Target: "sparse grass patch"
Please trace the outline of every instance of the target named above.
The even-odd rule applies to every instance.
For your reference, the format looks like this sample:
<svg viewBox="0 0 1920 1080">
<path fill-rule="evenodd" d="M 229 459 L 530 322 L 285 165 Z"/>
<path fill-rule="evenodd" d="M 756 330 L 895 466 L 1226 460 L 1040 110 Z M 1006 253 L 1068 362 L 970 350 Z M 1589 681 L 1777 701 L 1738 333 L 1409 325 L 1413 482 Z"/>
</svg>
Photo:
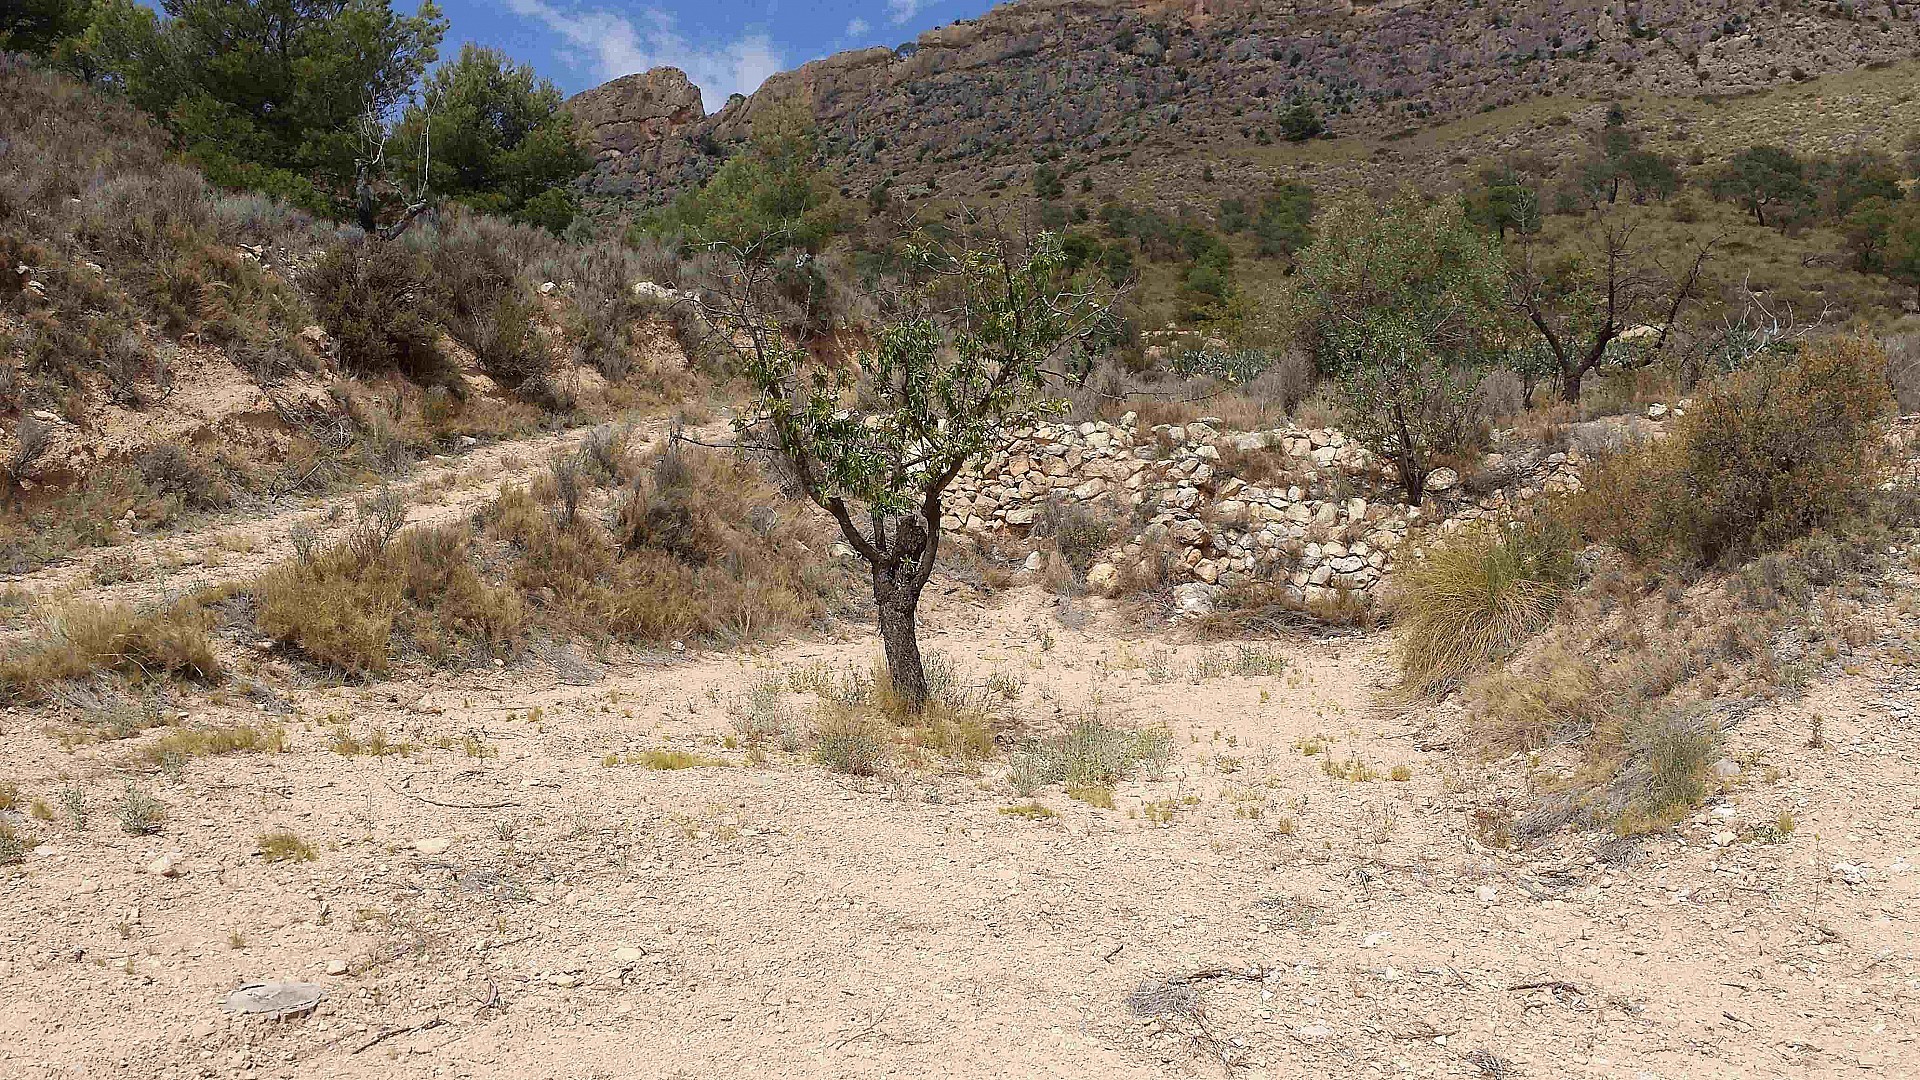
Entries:
<svg viewBox="0 0 1920 1080">
<path fill-rule="evenodd" d="M 1146 802 L 1141 809 L 1141 816 L 1147 821 L 1156 825 L 1169 825 L 1179 812 L 1191 809 L 1201 804 L 1198 796 L 1188 795 L 1181 797 L 1173 797 Z"/>
<path fill-rule="evenodd" d="M 1172 734 L 1165 728 L 1130 729 L 1111 725 L 1092 715 L 1083 715 L 1053 738 L 1031 741 L 1013 753 L 1007 778 L 1016 791 L 1029 794 L 1050 783 L 1062 783 L 1069 793 L 1106 789 L 1111 802 L 1111 790 L 1117 783 L 1139 777 L 1159 776 L 1173 756 Z"/>
<path fill-rule="evenodd" d="M 1626 760 L 1614 773 L 1612 783 L 1613 803 L 1618 806 L 1614 828 L 1621 835 L 1630 836 L 1666 828 L 1689 815 L 1701 804 L 1711 788 L 1708 768 L 1719 745 L 1715 726 L 1695 710 L 1676 710 L 1635 718 L 1624 725 L 1619 735 L 1620 749 Z"/>
<path fill-rule="evenodd" d="M 1351 757 L 1341 762 L 1329 755 L 1321 758 L 1321 770 L 1327 776 L 1355 783 L 1370 783 L 1380 779 L 1380 774 L 1358 757 Z"/>
<path fill-rule="evenodd" d="M 314 861 L 318 857 L 311 845 L 296 834 L 287 830 L 277 830 L 257 836 L 257 849 L 260 856 L 269 863 Z"/>
<path fill-rule="evenodd" d="M 647 769 L 659 771 L 675 771 L 694 768 L 731 767 L 732 763 L 727 760 L 685 751 L 669 749 L 654 749 L 628 755 L 625 761 L 629 764 L 637 764 Z"/>
<path fill-rule="evenodd" d="M 821 665 L 788 673 L 786 685 L 804 688 L 819 697 L 812 740 L 816 759 L 834 770 L 863 775 L 897 753 L 908 764 L 924 765 L 937 758 L 971 767 L 998 754 L 995 734 L 1002 724 L 998 710 L 1019 695 L 1018 683 L 1004 678 L 979 684 L 968 681 L 950 656 L 932 651 L 922 657 L 931 699 L 923 710 L 914 713 L 894 691 L 883 662 L 868 670 L 852 669 L 838 675 Z"/>
<path fill-rule="evenodd" d="M 1108 786 L 1087 785 L 1089 786 L 1070 786 L 1065 789 L 1065 794 L 1079 802 L 1102 809 L 1112 809 L 1114 805 L 1114 793 L 1112 788 Z"/>
<path fill-rule="evenodd" d="M 1239 643 L 1227 652 L 1211 650 L 1202 653 L 1189 670 L 1189 680 L 1196 684 L 1213 679 L 1230 676 L 1250 678 L 1283 675 L 1288 668 L 1288 661 L 1272 646 Z"/>
<path fill-rule="evenodd" d="M 129 779 L 125 784 L 120 798 L 115 807 L 115 815 L 123 831 L 131 835 L 151 835 L 160 832 L 166 821 L 166 807 L 144 788 Z"/>
<path fill-rule="evenodd" d="M 239 753 L 282 753 L 289 749 L 290 743 L 285 729 L 277 725 L 265 728 L 239 725 L 227 727 L 175 729 L 139 749 L 136 759 L 150 765 L 160 766 L 172 762 L 183 762 L 192 758 Z"/>
<path fill-rule="evenodd" d="M 1058 816 L 1056 812 L 1036 801 L 1030 801 L 999 808 L 1001 814 L 1037 821 L 1053 820 Z"/>
<path fill-rule="evenodd" d="M 366 756 L 378 757 L 411 755 L 417 747 L 409 741 L 392 741 L 382 727 L 374 726 L 364 739 L 353 734 L 350 724 L 343 720 L 334 720 L 329 735 L 328 748 L 335 753 L 345 757 Z"/>
</svg>

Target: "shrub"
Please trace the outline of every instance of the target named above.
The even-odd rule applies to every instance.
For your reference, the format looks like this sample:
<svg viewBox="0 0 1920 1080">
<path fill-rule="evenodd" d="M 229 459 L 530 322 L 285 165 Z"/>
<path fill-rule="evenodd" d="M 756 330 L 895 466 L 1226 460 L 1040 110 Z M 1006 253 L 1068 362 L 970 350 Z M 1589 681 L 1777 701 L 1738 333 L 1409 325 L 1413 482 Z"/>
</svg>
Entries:
<svg viewBox="0 0 1920 1080">
<path fill-rule="evenodd" d="M 146 450 L 136 461 L 136 467 L 145 483 L 157 492 L 178 497 L 188 506 L 197 510 L 219 509 L 232 503 L 231 492 L 211 471 L 201 458 L 177 443 L 160 443 Z"/>
<path fill-rule="evenodd" d="M 873 776 L 887 757 L 890 735 L 886 721 L 875 713 L 861 708 L 830 702 L 823 704 L 816 720 L 814 734 L 814 759 L 831 770 L 857 776 Z"/>
<path fill-rule="evenodd" d="M 1708 769 L 1718 747 L 1718 729 L 1696 708 L 1675 708 L 1629 718 L 1616 735 L 1623 760 L 1618 766 L 1610 789 L 1615 831 L 1625 836 L 1662 829 L 1686 817 L 1700 805 L 1710 790 Z"/>
<path fill-rule="evenodd" d="M 1520 526 L 1471 526 L 1445 539 L 1421 558 L 1402 561 L 1395 575 L 1390 602 L 1400 624 L 1399 657 L 1406 691 L 1425 693 L 1454 686 L 1462 676 L 1507 655 L 1525 639 L 1545 626 L 1571 573 L 1571 538 L 1564 529 L 1547 520 Z"/>
<path fill-rule="evenodd" d="M 131 835 L 151 835 L 160 832 L 166 820 L 166 807 L 134 781 L 128 780 L 123 788 L 122 795 L 115 808 L 115 813 L 123 831 Z"/>
<path fill-rule="evenodd" d="M 448 367 L 436 344 L 442 301 L 427 259 L 402 244 L 363 239 L 330 247 L 304 280 L 321 322 L 337 341 L 342 362 L 350 370 L 361 375 L 396 371 L 424 384 L 443 381 Z"/>
<path fill-rule="evenodd" d="M 1034 522 L 1033 535 L 1037 538 L 1051 540 L 1075 584 L 1081 582 L 1097 556 L 1111 545 L 1119 525 L 1111 513 L 1103 513 L 1078 502 L 1050 501 L 1042 507 Z"/>
<path fill-rule="evenodd" d="M 1588 533 L 1644 561 L 1679 559 L 1704 564 L 1731 562 L 1780 547 L 1861 506 L 1876 485 L 1880 422 L 1893 407 L 1886 380 L 1887 358 L 1878 345 L 1861 337 L 1816 343 L 1787 358 L 1765 358 L 1706 387 L 1669 440 L 1596 463 L 1576 510 Z"/>
</svg>

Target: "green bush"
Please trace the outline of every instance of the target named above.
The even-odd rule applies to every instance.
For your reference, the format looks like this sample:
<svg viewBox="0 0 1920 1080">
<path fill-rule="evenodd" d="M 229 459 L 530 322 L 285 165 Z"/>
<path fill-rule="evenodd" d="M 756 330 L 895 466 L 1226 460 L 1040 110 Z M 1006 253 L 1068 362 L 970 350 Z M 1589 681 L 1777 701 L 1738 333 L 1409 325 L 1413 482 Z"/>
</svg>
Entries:
<svg viewBox="0 0 1920 1080">
<path fill-rule="evenodd" d="M 1879 346 L 1865 337 L 1820 342 L 1786 358 L 1769 358 L 1708 385 L 1668 440 L 1597 463 L 1575 507 L 1587 534 L 1643 561 L 1685 561 L 1703 565 L 1737 562 L 1779 548 L 1861 507 L 1876 485 L 1881 423 L 1894 406 L 1886 380 L 1887 358 Z"/>
</svg>

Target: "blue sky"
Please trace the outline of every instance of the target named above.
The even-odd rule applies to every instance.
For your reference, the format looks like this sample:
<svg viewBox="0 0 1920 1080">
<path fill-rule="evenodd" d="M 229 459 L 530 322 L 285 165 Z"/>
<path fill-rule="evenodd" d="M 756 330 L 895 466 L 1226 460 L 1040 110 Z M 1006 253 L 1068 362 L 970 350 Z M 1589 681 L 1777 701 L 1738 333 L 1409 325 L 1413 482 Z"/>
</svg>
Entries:
<svg viewBox="0 0 1920 1080">
<path fill-rule="evenodd" d="M 841 50 L 910 41 L 922 31 L 963 18 L 976 17 L 994 5 L 989 0 L 579 0 L 439 0 L 451 24 L 441 55 L 451 58 L 466 40 L 495 47 L 530 65 L 571 94 L 624 74 L 659 66 L 681 67 L 701 89 L 707 110 L 717 110 L 732 92 L 750 92 L 771 74 Z M 410 9 L 410 0 L 397 0 L 395 8 Z"/>
</svg>

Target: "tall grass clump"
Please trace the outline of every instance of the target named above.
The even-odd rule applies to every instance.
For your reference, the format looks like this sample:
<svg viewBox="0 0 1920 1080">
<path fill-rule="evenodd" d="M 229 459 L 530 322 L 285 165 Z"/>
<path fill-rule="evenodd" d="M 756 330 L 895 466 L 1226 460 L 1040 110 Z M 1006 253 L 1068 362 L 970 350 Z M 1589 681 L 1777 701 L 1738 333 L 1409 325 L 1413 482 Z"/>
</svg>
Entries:
<svg viewBox="0 0 1920 1080">
<path fill-rule="evenodd" d="M 36 700 L 54 684 L 87 678 L 98 673 L 109 672 L 136 679 L 173 677 L 211 682 L 223 677 L 223 667 L 207 635 L 213 621 L 210 614 L 190 600 L 159 611 L 141 613 L 126 605 L 76 604 L 49 617 L 42 636 L 36 643 L 0 656 L 0 694 L 11 700 Z"/>
<path fill-rule="evenodd" d="M 1461 678 L 1512 653 L 1523 642 L 1548 624 L 1572 574 L 1572 537 L 1566 529 L 1547 517 L 1522 524 L 1470 526 L 1444 539 L 1423 558 L 1403 561 L 1394 577 L 1390 604 L 1399 621 L 1399 656 L 1405 690 L 1419 695 L 1456 686 Z"/>
</svg>

